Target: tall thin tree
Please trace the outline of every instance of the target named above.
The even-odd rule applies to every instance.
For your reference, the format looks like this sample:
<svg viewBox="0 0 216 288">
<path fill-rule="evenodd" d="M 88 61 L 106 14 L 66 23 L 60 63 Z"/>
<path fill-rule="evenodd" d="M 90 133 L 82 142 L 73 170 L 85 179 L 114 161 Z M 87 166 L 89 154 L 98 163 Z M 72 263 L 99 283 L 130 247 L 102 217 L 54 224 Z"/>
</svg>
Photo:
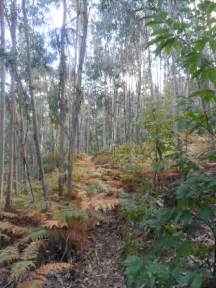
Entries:
<svg viewBox="0 0 216 288">
<path fill-rule="evenodd" d="M 35 147 L 36 151 L 36 155 L 39 169 L 40 177 L 41 182 L 43 191 L 44 199 L 46 201 L 48 201 L 48 190 L 45 182 L 44 171 L 41 154 L 40 147 L 39 139 L 38 124 L 36 111 L 35 98 L 33 87 L 32 74 L 31 63 L 32 63 L 31 59 L 30 44 L 29 29 L 27 13 L 26 6 L 26 0 L 22 0 L 22 6 L 24 25 L 24 29 L 26 45 L 27 65 L 28 85 L 31 101 L 32 114 L 33 124 L 33 130 Z"/>
<path fill-rule="evenodd" d="M 59 141 L 59 193 L 60 197 L 63 193 L 64 185 L 64 175 L 63 175 L 65 170 L 64 166 L 65 156 L 65 132 L 66 110 L 65 88 L 66 76 L 66 57 L 65 52 L 66 32 L 67 10 L 67 5 L 66 0 L 63 0 L 63 19 L 61 31 L 60 52 L 59 78 L 59 93 L 60 113 L 59 122 L 60 126 Z"/>
<path fill-rule="evenodd" d="M 11 53 L 13 57 L 11 67 L 11 103 L 10 107 L 11 113 L 11 120 L 10 118 L 11 123 L 9 147 L 9 171 L 8 184 L 6 197 L 5 204 L 5 210 L 10 210 L 11 208 L 11 200 L 13 188 L 14 170 L 14 150 L 15 132 L 16 118 L 15 120 L 16 108 L 16 51 L 16 38 L 17 16 L 17 1 L 13 0 L 11 6 L 11 36 L 12 44 Z"/>
<path fill-rule="evenodd" d="M 5 65 L 4 61 L 5 45 L 5 32 L 4 11 L 4 0 L 0 0 L 0 15 L 1 33 L 1 37 L 0 50 L 1 48 L 0 55 L 0 61 L 1 59 L 0 66 L 1 87 L 0 96 L 0 186 L 1 202 L 1 206 L 2 204 L 3 198 L 4 168 L 4 149 L 5 139 L 4 135 L 5 115 Z"/>
<path fill-rule="evenodd" d="M 78 127 L 78 118 L 83 100 L 82 84 L 82 80 L 83 68 L 86 51 L 86 46 L 88 27 L 88 0 L 81 0 L 81 6 L 82 12 L 81 14 L 78 7 L 77 12 L 77 18 L 80 14 L 82 15 L 80 31 L 77 30 L 77 38 L 79 32 L 81 32 L 80 42 L 79 49 L 78 64 L 76 73 L 75 78 L 75 98 L 73 102 L 72 113 L 71 124 L 71 128 L 69 138 L 69 144 L 68 163 L 67 167 L 68 171 L 68 181 L 67 185 L 68 191 L 68 201 L 71 202 L 72 198 L 72 177 L 73 167 L 72 163 L 73 157 L 73 150 L 75 142 L 76 131 Z"/>
</svg>

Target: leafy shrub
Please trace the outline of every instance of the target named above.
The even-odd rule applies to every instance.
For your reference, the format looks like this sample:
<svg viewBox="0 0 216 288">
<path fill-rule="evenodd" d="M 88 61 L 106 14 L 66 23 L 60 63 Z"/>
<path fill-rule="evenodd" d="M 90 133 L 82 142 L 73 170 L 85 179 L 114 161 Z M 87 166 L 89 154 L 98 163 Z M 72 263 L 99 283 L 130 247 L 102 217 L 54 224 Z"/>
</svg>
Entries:
<svg viewBox="0 0 216 288">
<path fill-rule="evenodd" d="M 216 271 L 216 235 L 215 231 L 216 201 L 216 197 L 214 192 L 216 188 L 216 183 L 214 174 L 204 170 L 197 170 L 197 166 L 190 169 L 180 182 L 175 184 L 175 195 L 177 202 L 176 206 L 170 207 L 166 207 L 159 205 L 158 201 L 153 201 L 151 207 L 148 205 L 137 207 L 132 212 L 129 208 L 127 217 L 134 222 L 145 234 L 141 250 L 137 251 L 138 255 L 131 255 L 125 260 L 124 264 L 128 278 L 129 287 L 139 287 L 143 285 L 147 287 L 201 287 L 202 282 L 215 277 Z M 201 235 L 205 236 L 204 239 L 209 238 L 210 244 L 203 242 Z"/>
<path fill-rule="evenodd" d="M 135 171 L 139 171 L 143 169 L 143 166 L 144 160 L 148 159 L 148 151 L 147 147 L 143 146 L 136 146 L 128 145 L 124 144 L 126 145 L 121 145 L 117 147 L 114 153 L 112 160 L 114 165 L 115 165 L 126 170 Z"/>
</svg>

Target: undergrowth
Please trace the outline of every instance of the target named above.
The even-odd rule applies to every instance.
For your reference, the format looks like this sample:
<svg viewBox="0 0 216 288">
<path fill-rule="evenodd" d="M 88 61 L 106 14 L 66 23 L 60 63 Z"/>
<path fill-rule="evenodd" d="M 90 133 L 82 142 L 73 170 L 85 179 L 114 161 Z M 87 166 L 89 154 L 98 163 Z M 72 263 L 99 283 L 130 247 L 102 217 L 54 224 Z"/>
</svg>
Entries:
<svg viewBox="0 0 216 288">
<path fill-rule="evenodd" d="M 80 157 L 80 162 L 76 164 L 79 168 L 77 172 L 77 181 L 74 189 L 73 202 L 70 208 L 67 206 L 64 198 L 59 198 L 55 188 L 57 184 L 57 172 L 55 169 L 45 177 L 51 182 L 50 187 L 54 188 L 53 192 L 48 202 L 40 201 L 41 197 L 41 188 L 39 183 L 35 182 L 33 188 L 36 195 L 36 203 L 28 203 L 28 195 L 17 195 L 16 198 L 19 204 L 13 212 L 0 211 L 0 228 L 1 236 L 0 265 L 6 268 L 7 272 L 7 281 L 3 285 L 15 285 L 20 288 L 39 287 L 43 287 L 51 271 L 57 273 L 66 270 L 73 270 L 75 265 L 76 254 L 82 254 L 87 247 L 89 234 L 99 222 L 103 221 L 102 212 L 117 207 L 119 202 L 115 194 L 109 192 L 109 185 L 105 185 L 99 179 L 93 164 L 84 157 Z M 85 183 L 79 182 L 80 177 Z M 17 199 L 24 199 L 23 202 Z"/>
<path fill-rule="evenodd" d="M 215 177 L 215 168 L 211 168 L 206 171 L 205 165 L 198 165 L 194 162 L 188 161 L 186 166 L 179 168 L 182 173 L 180 179 L 171 185 L 169 190 L 154 191 L 154 186 L 150 190 L 148 185 L 143 185 L 143 193 L 126 194 L 123 204 L 124 204 L 123 215 L 127 221 L 127 225 L 125 235 L 126 244 L 124 266 L 128 281 L 128 287 L 134 288 L 143 287 L 191 287 L 196 288 L 203 287 L 207 283 L 214 283 L 216 275 L 216 255 L 215 212 L 216 199 L 214 191 L 216 186 Z M 167 202 L 167 196 L 174 199 L 174 202 Z M 183 165 L 180 160 L 177 165 Z"/>
</svg>

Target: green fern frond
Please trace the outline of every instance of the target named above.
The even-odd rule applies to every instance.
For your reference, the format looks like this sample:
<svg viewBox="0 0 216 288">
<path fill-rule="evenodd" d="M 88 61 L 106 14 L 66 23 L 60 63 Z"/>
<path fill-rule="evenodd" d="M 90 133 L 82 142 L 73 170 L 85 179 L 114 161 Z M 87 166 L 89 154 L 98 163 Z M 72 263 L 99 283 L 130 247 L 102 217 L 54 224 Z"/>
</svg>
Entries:
<svg viewBox="0 0 216 288">
<path fill-rule="evenodd" d="M 13 264 L 11 269 L 10 280 L 16 282 L 23 279 L 26 275 L 28 271 L 29 271 L 33 268 L 35 268 L 35 266 L 34 262 L 30 260 L 31 261 L 20 261 Z"/>
<path fill-rule="evenodd" d="M 33 208 L 41 210 L 49 208 L 53 205 L 51 204 L 54 204 L 54 202 L 50 201 L 40 201 L 42 202 L 38 202 L 31 205 L 31 208 Z"/>
<path fill-rule="evenodd" d="M 48 239 L 52 238 L 53 235 L 52 232 L 45 229 L 39 229 L 41 230 L 37 230 L 31 233 L 28 237 L 28 239 L 32 240 L 33 241 L 41 240 L 45 239 L 49 240 Z"/>
<path fill-rule="evenodd" d="M 36 260 L 38 257 L 40 253 L 40 251 L 43 246 L 45 241 L 41 240 L 37 240 L 32 242 L 26 247 L 22 253 L 21 258 L 24 260 Z"/>
<path fill-rule="evenodd" d="M 87 221 L 89 219 L 89 215 L 87 211 L 80 210 L 80 209 L 75 208 L 71 210 L 63 210 L 58 213 L 56 218 L 58 218 L 56 219 L 62 222 L 64 222 L 68 219 L 66 218 L 76 218 L 80 217 L 84 219 L 83 220 Z"/>
<path fill-rule="evenodd" d="M 10 263 L 20 258 L 20 254 L 18 248 L 14 246 L 8 246 L 8 247 L 0 251 L 0 263 Z"/>
<path fill-rule="evenodd" d="M 14 205 L 17 207 L 24 208 L 28 207 L 29 203 L 31 199 L 29 196 L 30 195 L 17 195 L 19 196 L 15 196 L 14 201 Z"/>
</svg>

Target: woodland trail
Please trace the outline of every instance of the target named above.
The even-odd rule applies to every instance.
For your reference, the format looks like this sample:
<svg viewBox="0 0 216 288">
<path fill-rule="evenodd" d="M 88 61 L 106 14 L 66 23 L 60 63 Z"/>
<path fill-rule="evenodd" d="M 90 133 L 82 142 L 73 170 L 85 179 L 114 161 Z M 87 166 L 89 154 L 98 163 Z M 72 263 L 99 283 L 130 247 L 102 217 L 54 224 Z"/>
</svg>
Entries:
<svg viewBox="0 0 216 288">
<path fill-rule="evenodd" d="M 104 221 L 99 224 L 90 234 L 88 238 L 88 245 L 84 251 L 77 255 L 75 274 L 66 273 L 59 276 L 54 273 L 47 283 L 46 288 L 101 288 L 126 288 L 126 284 L 121 265 L 121 256 L 124 245 L 124 241 L 122 239 L 121 230 L 122 220 L 119 218 L 118 213 L 115 208 L 105 213 Z M 98 181 L 105 185 L 111 185 L 111 190 L 107 193 L 112 193 L 114 197 L 118 197 L 118 193 L 120 190 L 121 182 L 118 173 L 118 171 L 110 169 L 109 165 L 105 163 L 95 165 L 92 160 L 92 157 L 88 157 L 83 160 L 79 161 L 78 165 L 80 168 L 87 167 L 91 170 Z M 86 180 L 82 179 L 86 183 L 91 183 L 90 179 Z M 97 196 L 97 195 L 92 198 L 92 203 Z"/>
<path fill-rule="evenodd" d="M 93 231 L 89 237 L 89 243 L 87 248 L 82 255 L 77 255 L 77 259 L 75 273 L 62 273 L 61 275 L 55 274 L 51 275 L 45 287 L 48 288 L 94 288 L 126 288 L 125 280 L 121 266 L 121 255 L 124 245 L 119 230 L 120 223 L 114 219 L 115 216 L 111 214 L 107 215 L 108 221 L 105 223 L 99 226 Z"/>
</svg>

